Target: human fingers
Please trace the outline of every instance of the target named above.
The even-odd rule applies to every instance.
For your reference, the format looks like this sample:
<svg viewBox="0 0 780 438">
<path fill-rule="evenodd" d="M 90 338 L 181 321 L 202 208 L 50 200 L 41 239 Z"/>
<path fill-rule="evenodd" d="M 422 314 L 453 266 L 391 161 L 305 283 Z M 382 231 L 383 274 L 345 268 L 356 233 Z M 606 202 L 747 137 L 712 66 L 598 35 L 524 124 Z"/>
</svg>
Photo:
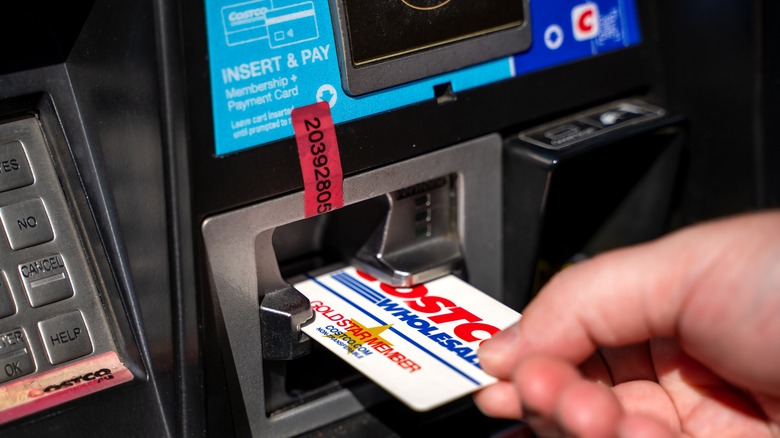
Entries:
<svg viewBox="0 0 780 438">
<path fill-rule="evenodd" d="M 617 385 L 624 382 L 639 380 L 644 380 L 652 382 L 658 381 L 651 354 L 649 345 L 646 341 L 641 343 L 614 348 L 600 348 L 598 351 L 609 373 L 613 385 Z"/>
<path fill-rule="evenodd" d="M 616 398 L 605 385 L 584 380 L 575 367 L 560 359 L 543 356 L 534 356 L 522 360 L 518 365 L 513 376 L 514 385 L 523 407 L 523 417 L 539 436 L 556 436 L 564 433 L 572 436 L 585 437 L 613 436 L 623 409 Z M 496 401 L 486 399 L 494 394 L 486 394 L 487 398 L 477 399 L 477 404 L 483 407 Z M 503 381 L 498 387 L 502 392 L 509 389 Z"/>
<path fill-rule="evenodd" d="M 777 316 L 780 308 L 780 211 L 746 216 L 710 227 L 722 236 L 707 248 L 719 256 L 693 284 L 678 323 L 679 340 L 684 350 L 699 362 L 704 364 L 731 383 L 756 392 L 780 396 L 780 320 Z"/>
<path fill-rule="evenodd" d="M 513 419 L 520 419 L 523 414 L 520 399 L 513 383 L 506 381 L 500 381 L 475 393 L 473 398 L 480 411 L 486 415 L 496 418 Z"/>
<path fill-rule="evenodd" d="M 571 380 L 561 391 L 555 407 L 555 419 L 560 428 L 567 436 L 588 437 L 621 437 L 658 438 L 674 436 L 681 428 L 674 403 L 657 383 L 646 381 L 634 381 L 621 384 L 611 389 L 600 383 L 584 380 Z"/>
<path fill-rule="evenodd" d="M 488 340 L 483 342 L 477 352 L 478 354 L 480 366 L 485 372 L 502 380 L 510 380 L 513 371 L 517 361 L 518 355 L 511 350 L 515 348 L 518 341 L 518 336 L 519 328 L 517 323 L 495 334 Z"/>
<path fill-rule="evenodd" d="M 663 271 L 676 278 L 686 274 L 680 263 L 667 264 L 669 257 L 658 257 L 663 250 L 656 244 L 647 244 L 605 254 L 570 267 L 555 276 L 523 311 L 523 317 L 517 325 L 483 343 L 479 351 L 480 362 L 486 371 L 501 378 L 509 376 L 516 362 L 525 355 L 536 353 L 549 354 L 566 359 L 572 363 L 581 363 L 596 350 L 596 346 L 617 346 L 635 343 L 670 330 L 682 299 L 680 291 L 660 282 L 666 277 L 649 275 L 648 271 Z M 651 297 L 655 290 L 661 290 L 661 296 Z"/>
<path fill-rule="evenodd" d="M 522 418 L 533 429 L 537 437 L 561 436 L 561 432 L 554 417 L 555 407 L 562 391 L 572 382 L 582 380 L 581 375 L 575 367 L 558 359 L 546 357 L 529 357 L 520 362 L 512 376 L 512 384 L 522 404 Z"/>
<path fill-rule="evenodd" d="M 614 385 L 614 384 L 610 370 L 606 361 L 600 350 L 597 350 L 595 353 L 578 366 L 579 371 L 586 379 L 603 384 L 610 387 Z"/>
<path fill-rule="evenodd" d="M 665 408 L 673 414 L 665 414 L 660 409 L 664 408 L 663 399 L 656 402 L 654 411 L 644 413 L 653 413 L 658 419 L 667 419 L 667 424 L 674 425 L 672 416 L 678 418 L 682 429 L 696 436 L 711 436 L 715 433 L 720 436 L 773 437 L 779 436 L 772 430 L 777 428 L 777 423 L 773 422 L 770 407 L 751 393 L 726 381 L 715 373 L 707 366 L 690 357 L 675 340 L 666 338 L 651 340 L 651 348 L 658 375 L 658 381 L 673 406 Z M 623 391 L 624 404 L 634 403 L 636 407 L 645 402 L 648 393 L 644 392 L 631 399 L 628 391 Z"/>
<path fill-rule="evenodd" d="M 541 418 L 550 420 L 554 417 L 555 409 L 561 394 L 570 383 L 583 380 L 582 376 L 574 366 L 559 359 L 545 356 L 532 356 L 521 361 L 514 372 L 512 378 L 523 407 L 524 412 Z"/>
<path fill-rule="evenodd" d="M 675 433 L 665 425 L 652 416 L 637 414 L 630 414 L 624 416 L 619 422 L 617 428 L 617 438 L 671 438 L 679 435 Z"/>
<path fill-rule="evenodd" d="M 526 375 L 532 381 L 526 387 L 532 398 L 533 409 L 539 409 L 547 415 L 551 415 L 553 402 L 548 398 L 559 383 L 577 375 L 571 366 L 564 364 L 564 370 L 558 371 L 558 364 L 551 366 L 545 361 L 538 363 L 532 359 L 517 375 L 521 378 Z M 516 419 L 523 417 L 520 399 L 514 383 L 507 381 L 500 381 L 481 390 L 474 394 L 474 401 L 483 413 L 492 417 Z M 579 366 L 580 373 L 590 380 L 601 382 L 609 386 L 612 385 L 610 373 L 600 355 L 596 354 Z M 541 373 L 540 377 L 537 373 Z"/>
<path fill-rule="evenodd" d="M 616 436 L 617 428 L 623 414 L 623 409 L 614 394 L 605 385 L 585 380 L 575 380 L 568 383 L 561 391 L 555 407 L 555 419 L 562 429 L 570 436 L 586 438 L 592 437 L 596 438 Z"/>
<path fill-rule="evenodd" d="M 597 346 L 617 347 L 661 336 L 679 335 L 682 343 L 694 351 L 702 349 L 699 359 L 737 376 L 746 372 L 738 365 L 752 354 L 733 355 L 722 365 L 724 338 L 737 345 L 739 338 L 752 338 L 739 350 L 761 356 L 774 353 L 774 359 L 750 366 L 765 375 L 780 367 L 780 338 L 770 346 L 765 346 L 768 328 L 770 338 L 780 337 L 780 321 L 771 315 L 773 306 L 760 306 L 756 301 L 775 302 L 779 294 L 766 292 L 780 276 L 780 270 L 773 263 L 773 254 L 780 246 L 780 211 L 715 221 L 689 228 L 653 242 L 608 253 L 574 266 L 555 276 L 524 311 L 524 315 L 513 335 L 498 336 L 482 345 L 479 359 L 487 371 L 501 377 L 509 375 L 515 363 L 523 356 L 535 353 L 550 354 L 578 364 L 593 353 Z M 733 319 L 746 318 L 744 306 L 755 309 L 759 319 L 748 324 L 734 325 Z M 761 259 L 761 272 L 744 272 L 748 262 L 736 264 L 734 258 L 743 260 Z M 750 284 L 757 277 L 764 283 Z M 734 274 L 735 265 L 744 271 Z M 692 306 L 694 299 L 702 301 Z"/>
<path fill-rule="evenodd" d="M 674 401 L 663 387 L 654 381 L 638 380 L 618 384 L 611 389 L 623 407 L 627 416 L 635 414 L 649 417 L 664 425 L 664 428 L 673 431 L 681 431 L 681 420 Z"/>
<path fill-rule="evenodd" d="M 579 365 L 580 372 L 589 380 L 605 384 L 610 387 L 625 382 L 637 380 L 657 381 L 653 362 L 648 342 L 613 348 L 600 348 L 592 355 Z"/>
<path fill-rule="evenodd" d="M 559 359 L 535 356 L 522 360 L 514 374 L 514 383 L 502 381 L 477 393 L 474 400 L 484 413 L 502 418 L 518 418 L 521 402 L 524 407 L 523 417 L 539 436 L 557 436 L 564 434 L 581 437 L 612 436 L 616 433 L 621 436 L 660 437 L 672 436 L 671 431 L 680 428 L 674 405 L 669 397 L 657 383 L 648 381 L 637 381 L 620 384 L 611 390 L 605 385 L 584 380 L 572 365 Z M 638 415 L 641 419 L 621 427 L 624 410 L 627 415 Z"/>
</svg>

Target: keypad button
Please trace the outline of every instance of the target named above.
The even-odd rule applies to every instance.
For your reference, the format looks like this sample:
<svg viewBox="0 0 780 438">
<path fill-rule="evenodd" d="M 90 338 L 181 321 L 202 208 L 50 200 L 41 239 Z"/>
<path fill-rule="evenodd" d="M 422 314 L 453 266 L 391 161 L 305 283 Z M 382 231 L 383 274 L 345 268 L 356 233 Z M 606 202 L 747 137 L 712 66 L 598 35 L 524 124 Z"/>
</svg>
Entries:
<svg viewBox="0 0 780 438">
<path fill-rule="evenodd" d="M 34 307 L 38 307 L 68 298 L 74 295 L 66 263 L 60 253 L 27 262 L 17 267 L 30 303 Z"/>
<path fill-rule="evenodd" d="M 6 356 L 0 356 L 0 383 L 2 383 L 29 374 L 35 371 L 35 366 L 34 361 L 29 351 L 25 350 L 22 350 Z"/>
<path fill-rule="evenodd" d="M 55 365 L 89 354 L 93 351 L 93 346 L 86 326 L 80 311 L 74 311 L 45 321 L 39 322 L 38 325 L 39 332 L 44 345 L 50 363 Z"/>
<path fill-rule="evenodd" d="M 20 327 L 6 332 L 0 332 L 0 356 L 4 356 L 27 348 L 27 343 L 24 331 Z"/>
<path fill-rule="evenodd" d="M 14 301 L 8 284 L 4 273 L 0 270 L 0 318 L 3 318 L 12 315 L 16 313 L 16 309 Z"/>
<path fill-rule="evenodd" d="M 14 142 L 5 144 L 0 147 L 0 192 L 6 191 L 30 185 L 35 181 L 26 155 L 23 146 L 18 140 Z"/>
<path fill-rule="evenodd" d="M 35 364 L 28 346 L 24 332 L 20 327 L 0 334 L 0 383 L 8 381 L 35 371 Z"/>
<path fill-rule="evenodd" d="M 53 240 L 54 236 L 51 224 L 43 203 L 40 199 L 33 199 L 19 203 L 0 208 L 0 216 L 10 245 L 13 250 L 19 250 Z"/>
</svg>

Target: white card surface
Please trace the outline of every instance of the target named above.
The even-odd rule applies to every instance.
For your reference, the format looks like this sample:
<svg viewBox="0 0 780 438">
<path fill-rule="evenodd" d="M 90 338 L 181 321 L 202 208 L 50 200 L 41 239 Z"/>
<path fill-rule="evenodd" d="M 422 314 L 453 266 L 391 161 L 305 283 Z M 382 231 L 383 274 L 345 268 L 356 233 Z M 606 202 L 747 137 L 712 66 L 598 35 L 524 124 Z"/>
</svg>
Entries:
<svg viewBox="0 0 780 438">
<path fill-rule="evenodd" d="M 310 299 L 315 316 L 314 320 L 303 327 L 303 332 L 354 367 L 414 410 L 427 411 L 473 392 L 497 381 L 480 369 L 476 353 L 480 343 L 496 332 L 505 328 L 521 319 L 518 313 L 454 276 L 450 275 L 414 288 L 393 288 L 381 284 L 352 267 L 348 267 L 297 283 L 294 287 Z"/>
</svg>

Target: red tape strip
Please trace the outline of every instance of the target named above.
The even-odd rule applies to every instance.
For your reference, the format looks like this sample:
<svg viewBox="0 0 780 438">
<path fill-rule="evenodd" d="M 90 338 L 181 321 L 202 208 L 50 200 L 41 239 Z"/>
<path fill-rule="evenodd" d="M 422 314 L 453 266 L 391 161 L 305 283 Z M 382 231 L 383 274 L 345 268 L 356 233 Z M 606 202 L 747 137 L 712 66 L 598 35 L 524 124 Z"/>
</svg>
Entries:
<svg viewBox="0 0 780 438">
<path fill-rule="evenodd" d="M 343 207 L 343 176 L 338 143 L 330 111 L 330 105 L 326 102 L 319 103 L 294 109 L 291 114 L 297 145 L 304 186 L 305 216 L 309 217 L 328 212 Z"/>
</svg>

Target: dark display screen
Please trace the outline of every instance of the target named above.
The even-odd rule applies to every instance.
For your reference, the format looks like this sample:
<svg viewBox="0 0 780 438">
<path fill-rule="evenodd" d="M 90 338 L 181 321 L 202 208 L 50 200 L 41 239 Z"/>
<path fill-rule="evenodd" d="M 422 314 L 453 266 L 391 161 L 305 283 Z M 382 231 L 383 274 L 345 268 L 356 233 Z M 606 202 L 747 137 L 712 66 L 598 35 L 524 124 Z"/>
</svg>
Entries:
<svg viewBox="0 0 780 438">
<path fill-rule="evenodd" d="M 523 2 L 517 0 L 345 0 L 344 1 L 353 65 L 358 66 L 411 53 L 475 36 L 520 25 L 524 22 Z"/>
</svg>

